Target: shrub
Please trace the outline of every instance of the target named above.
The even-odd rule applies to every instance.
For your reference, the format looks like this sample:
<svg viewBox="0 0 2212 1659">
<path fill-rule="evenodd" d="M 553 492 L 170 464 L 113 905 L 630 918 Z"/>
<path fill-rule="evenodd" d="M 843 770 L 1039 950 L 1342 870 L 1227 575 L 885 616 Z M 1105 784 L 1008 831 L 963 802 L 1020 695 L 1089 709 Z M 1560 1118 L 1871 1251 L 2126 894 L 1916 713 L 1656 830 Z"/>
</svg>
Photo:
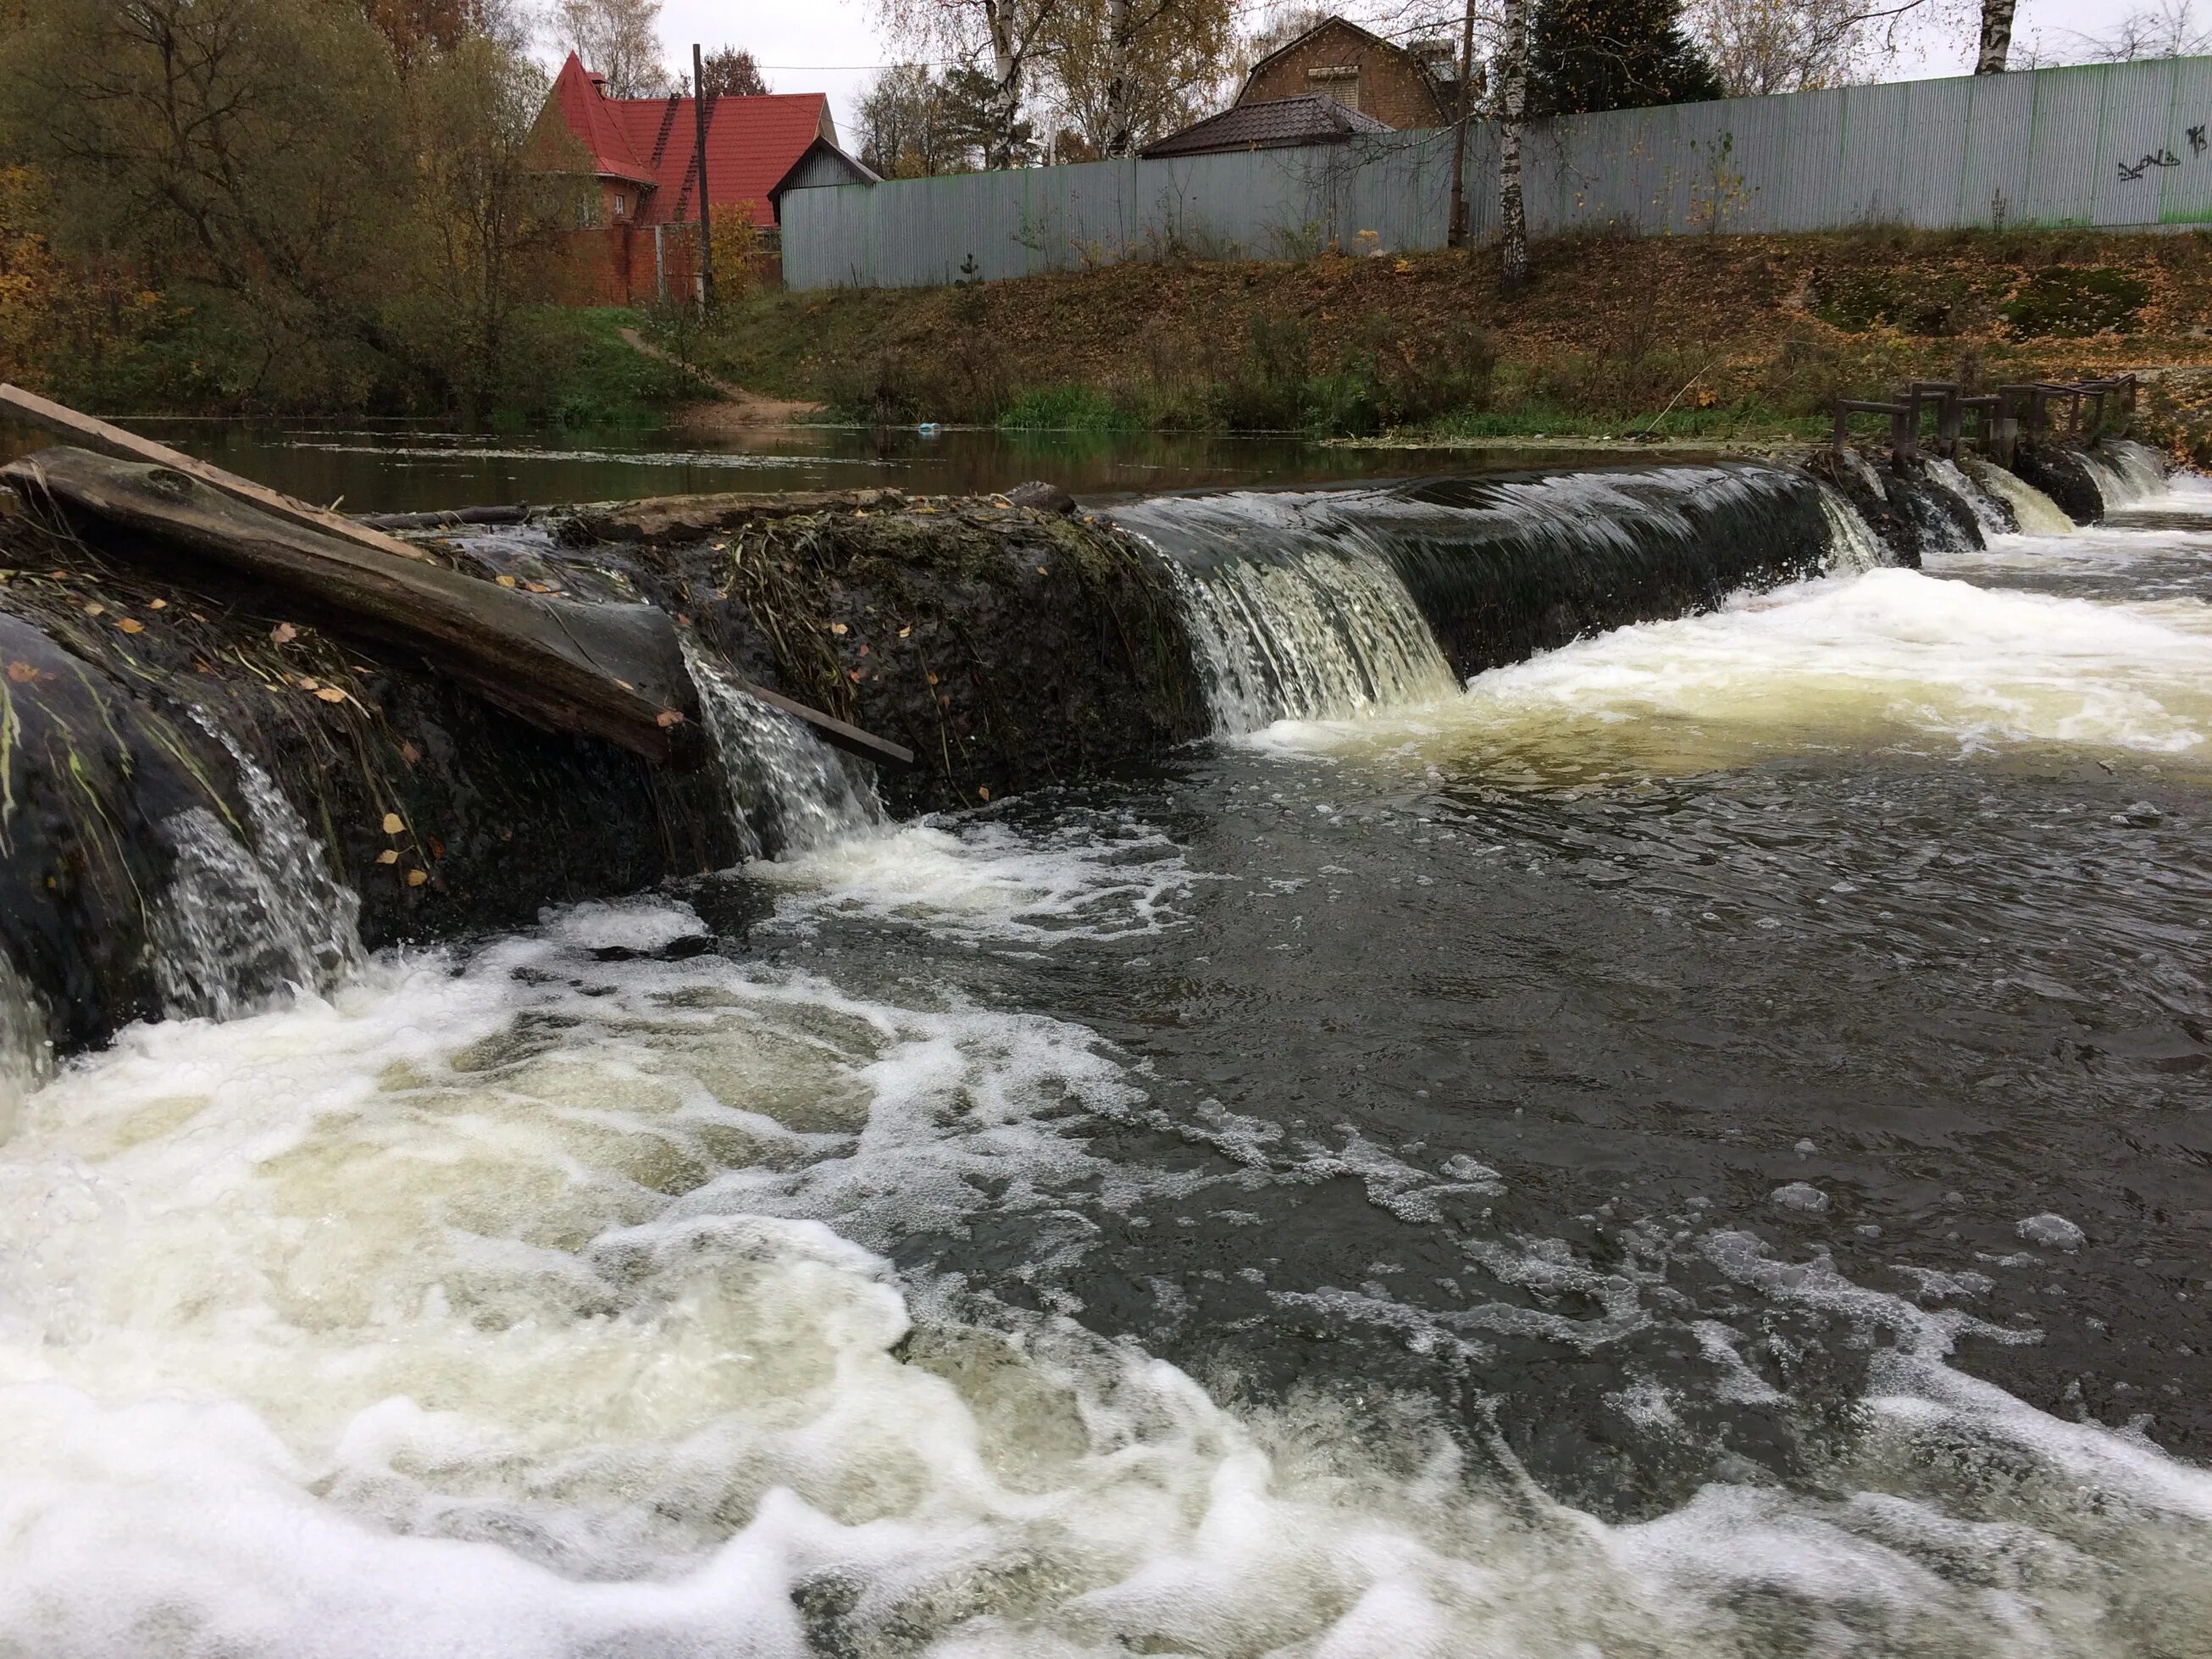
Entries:
<svg viewBox="0 0 2212 1659">
<path fill-rule="evenodd" d="M 1145 423 L 1135 411 L 1121 405 L 1107 393 L 1088 385 L 1070 382 L 1032 390 L 1024 394 L 998 417 L 996 424 L 1004 430 L 1032 429 L 1105 432 L 1140 430 Z"/>
</svg>

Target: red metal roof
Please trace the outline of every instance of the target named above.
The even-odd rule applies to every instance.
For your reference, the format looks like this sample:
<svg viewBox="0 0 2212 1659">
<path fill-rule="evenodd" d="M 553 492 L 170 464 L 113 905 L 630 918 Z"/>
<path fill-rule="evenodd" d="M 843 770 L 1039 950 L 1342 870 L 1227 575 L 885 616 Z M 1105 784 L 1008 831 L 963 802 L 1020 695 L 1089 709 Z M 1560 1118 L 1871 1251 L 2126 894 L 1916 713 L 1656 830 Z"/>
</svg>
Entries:
<svg viewBox="0 0 2212 1659">
<path fill-rule="evenodd" d="M 644 187 L 635 222 L 645 224 L 697 218 L 696 183 L 691 177 L 696 142 L 695 100 L 686 96 L 611 100 L 572 52 L 556 81 L 553 96 L 570 131 L 592 155 L 594 173 Z M 706 148 L 710 210 L 719 211 L 742 205 L 763 228 L 777 222 L 768 196 L 818 136 L 836 140 L 827 99 L 823 94 L 768 94 L 711 99 Z"/>
</svg>

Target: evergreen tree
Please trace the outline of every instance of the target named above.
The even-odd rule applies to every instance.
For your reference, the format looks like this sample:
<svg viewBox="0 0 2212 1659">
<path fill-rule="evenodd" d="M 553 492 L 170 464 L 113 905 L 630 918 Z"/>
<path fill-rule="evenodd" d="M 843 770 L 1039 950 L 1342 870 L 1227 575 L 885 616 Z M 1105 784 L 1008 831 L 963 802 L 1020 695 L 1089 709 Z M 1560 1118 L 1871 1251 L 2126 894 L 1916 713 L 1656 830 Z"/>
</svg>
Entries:
<svg viewBox="0 0 2212 1659">
<path fill-rule="evenodd" d="M 1571 114 L 1706 100 L 1725 96 L 1716 70 L 1680 27 L 1680 0 L 1539 0 L 1531 46 L 1528 93 L 1530 115 Z"/>
</svg>

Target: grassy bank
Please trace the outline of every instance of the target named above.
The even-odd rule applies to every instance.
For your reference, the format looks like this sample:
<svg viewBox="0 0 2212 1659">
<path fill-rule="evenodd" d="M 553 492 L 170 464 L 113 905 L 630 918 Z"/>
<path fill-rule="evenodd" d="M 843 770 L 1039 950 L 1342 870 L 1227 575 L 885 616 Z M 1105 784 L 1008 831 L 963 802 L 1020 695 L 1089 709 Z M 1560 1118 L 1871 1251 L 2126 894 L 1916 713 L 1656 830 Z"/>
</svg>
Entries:
<svg viewBox="0 0 2212 1659">
<path fill-rule="evenodd" d="M 2087 374 L 2150 364 L 2212 368 L 2212 235 L 1868 232 L 1823 236 L 1574 240 L 1539 246 L 1534 282 L 1517 295 L 1501 294 L 1489 253 L 1322 258 L 1300 264 L 1194 263 L 1137 264 L 941 289 L 757 294 L 732 306 L 690 346 L 708 372 L 768 394 L 822 400 L 846 418 L 1093 429 L 1298 430 L 1322 435 L 1409 434 L 1441 440 L 1534 436 L 1789 437 L 1814 435 L 1838 392 L 1865 397 L 1909 378 L 1960 378 L 1975 385 Z M 2154 387 L 2144 416 L 2158 437 L 2202 462 L 2212 462 L 2212 378 L 2180 375 Z"/>
</svg>

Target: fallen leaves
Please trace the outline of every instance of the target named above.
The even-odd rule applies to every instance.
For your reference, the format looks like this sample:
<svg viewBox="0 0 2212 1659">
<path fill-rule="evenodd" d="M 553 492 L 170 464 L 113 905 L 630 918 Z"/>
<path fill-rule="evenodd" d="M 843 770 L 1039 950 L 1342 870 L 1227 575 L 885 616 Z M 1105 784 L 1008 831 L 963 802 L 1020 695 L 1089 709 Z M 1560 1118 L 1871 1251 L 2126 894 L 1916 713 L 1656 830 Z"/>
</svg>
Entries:
<svg viewBox="0 0 2212 1659">
<path fill-rule="evenodd" d="M 335 687 L 325 686 L 318 690 L 314 694 L 319 700 L 331 703 L 340 703 L 348 701 L 348 694 L 342 690 Z"/>
<path fill-rule="evenodd" d="M 397 864 L 399 855 L 396 850 L 387 848 L 379 854 L 375 861 L 380 866 L 390 866 Z"/>
<path fill-rule="evenodd" d="M 897 631 L 897 637 L 903 639 L 908 637 L 912 631 L 911 624 L 899 628 Z"/>
<path fill-rule="evenodd" d="M 428 872 L 419 868 L 412 868 L 406 872 L 406 883 L 410 887 L 420 887 L 428 882 Z"/>
<path fill-rule="evenodd" d="M 299 630 L 295 625 L 288 622 L 279 622 L 270 629 L 270 637 L 275 644 L 281 645 L 290 643 L 298 637 Z"/>
<path fill-rule="evenodd" d="M 156 598 L 149 601 L 148 607 L 151 611 L 159 611 L 167 608 L 168 602 L 165 599 Z"/>
<path fill-rule="evenodd" d="M 655 722 L 658 726 L 664 729 L 670 728 L 682 723 L 685 717 L 681 711 L 672 708 L 664 708 L 655 716 Z"/>
<path fill-rule="evenodd" d="M 396 835 L 401 833 L 404 828 L 404 821 L 398 814 L 392 812 L 386 812 L 380 822 L 383 832 L 388 835 Z"/>
<path fill-rule="evenodd" d="M 96 600 L 85 604 L 82 607 L 83 614 L 88 617 L 96 617 L 105 614 L 106 607 Z"/>
<path fill-rule="evenodd" d="M 416 764 L 421 760 L 421 752 L 417 746 L 410 740 L 402 740 L 399 751 L 404 763 L 410 766 Z"/>
<path fill-rule="evenodd" d="M 124 617 L 118 620 L 117 626 L 119 630 L 127 635 L 137 635 L 144 631 L 144 624 L 135 618 Z"/>
<path fill-rule="evenodd" d="M 848 625 L 841 622 L 833 622 L 829 625 L 830 632 L 835 635 L 842 636 L 848 634 Z"/>
<path fill-rule="evenodd" d="M 7 664 L 6 674 L 9 680 L 20 684 L 35 684 L 45 677 L 36 666 L 27 660 L 16 659 Z"/>
<path fill-rule="evenodd" d="M 495 583 L 503 587 L 512 589 L 518 586 L 517 579 L 510 574 L 501 573 L 495 577 Z"/>
</svg>

